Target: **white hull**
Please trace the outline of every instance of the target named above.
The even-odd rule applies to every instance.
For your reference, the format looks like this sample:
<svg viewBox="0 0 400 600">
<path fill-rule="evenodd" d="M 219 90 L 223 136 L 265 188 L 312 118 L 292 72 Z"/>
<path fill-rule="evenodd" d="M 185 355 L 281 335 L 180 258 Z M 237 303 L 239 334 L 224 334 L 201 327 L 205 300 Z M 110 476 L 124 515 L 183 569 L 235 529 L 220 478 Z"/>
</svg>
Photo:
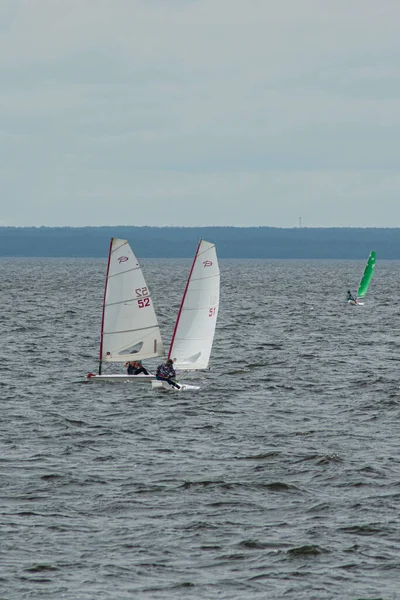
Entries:
<svg viewBox="0 0 400 600">
<path fill-rule="evenodd" d="M 349 300 L 348 303 L 349 304 L 353 306 L 364 305 L 364 302 L 361 302 Z"/>
<path fill-rule="evenodd" d="M 137 375 L 117 374 L 104 374 L 100 375 L 96 374 L 89 374 L 86 376 L 86 380 L 94 382 L 104 382 L 123 383 L 127 382 L 132 383 L 137 383 L 150 382 L 154 380 L 156 376 L 153 374 L 146 375 L 142 374 Z"/>
<path fill-rule="evenodd" d="M 155 389 L 161 389 L 163 388 L 169 391 L 174 391 L 178 392 L 183 391 L 192 391 L 199 390 L 201 386 L 195 386 L 187 384 L 183 384 L 179 383 L 180 387 L 181 388 L 175 388 L 167 383 L 159 380 L 153 380 L 152 383 L 152 388 Z"/>
</svg>

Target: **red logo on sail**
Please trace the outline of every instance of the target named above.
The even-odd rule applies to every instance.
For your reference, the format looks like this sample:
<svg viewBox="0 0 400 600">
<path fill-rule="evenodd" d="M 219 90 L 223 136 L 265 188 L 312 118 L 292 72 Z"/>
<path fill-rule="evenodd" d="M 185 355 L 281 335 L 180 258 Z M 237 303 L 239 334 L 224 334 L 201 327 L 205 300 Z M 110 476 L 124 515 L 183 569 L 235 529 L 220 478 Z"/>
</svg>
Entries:
<svg viewBox="0 0 400 600">
<path fill-rule="evenodd" d="M 122 257 L 118 257 L 118 259 L 117 259 L 120 264 L 124 262 L 128 261 L 128 257 L 124 256 L 120 256 Z"/>
<path fill-rule="evenodd" d="M 212 266 L 213 263 L 211 262 L 213 261 L 207 260 L 203 262 L 203 266 L 206 267 L 208 267 Z"/>
</svg>

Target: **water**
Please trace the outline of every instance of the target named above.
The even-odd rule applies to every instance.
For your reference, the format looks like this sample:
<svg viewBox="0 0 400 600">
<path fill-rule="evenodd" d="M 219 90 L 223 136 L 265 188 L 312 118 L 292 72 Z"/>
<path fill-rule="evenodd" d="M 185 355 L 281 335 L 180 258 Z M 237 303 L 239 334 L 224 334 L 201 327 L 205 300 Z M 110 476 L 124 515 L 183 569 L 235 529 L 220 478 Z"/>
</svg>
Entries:
<svg viewBox="0 0 400 600">
<path fill-rule="evenodd" d="M 365 263 L 357 261 L 221 261 L 222 281 L 221 305 L 210 371 L 200 376 L 200 392 L 174 393 L 153 390 L 147 385 L 84 384 L 77 382 L 97 365 L 98 337 L 105 267 L 102 260 L 43 260 L 1 259 L 0 348 L 1 443 L 0 598 L 9 599 L 123 600 L 132 598 L 171 599 L 391 599 L 400 598 L 399 537 L 400 467 L 399 310 L 399 262 L 379 262 L 365 307 L 348 307 L 342 300 L 349 285 L 354 292 Z M 169 339 L 190 261 L 142 261 L 159 313 L 165 340 Z"/>
</svg>

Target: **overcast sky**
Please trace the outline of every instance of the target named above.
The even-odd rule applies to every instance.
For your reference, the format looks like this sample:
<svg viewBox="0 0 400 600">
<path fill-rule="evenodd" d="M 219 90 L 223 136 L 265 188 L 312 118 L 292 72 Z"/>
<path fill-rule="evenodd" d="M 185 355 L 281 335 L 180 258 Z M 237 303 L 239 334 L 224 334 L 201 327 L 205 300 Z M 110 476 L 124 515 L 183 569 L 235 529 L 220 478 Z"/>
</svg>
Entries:
<svg viewBox="0 0 400 600">
<path fill-rule="evenodd" d="M 0 225 L 263 225 L 284 227 L 307 226 L 400 226 L 400 0 L 0 0 Z"/>
</svg>

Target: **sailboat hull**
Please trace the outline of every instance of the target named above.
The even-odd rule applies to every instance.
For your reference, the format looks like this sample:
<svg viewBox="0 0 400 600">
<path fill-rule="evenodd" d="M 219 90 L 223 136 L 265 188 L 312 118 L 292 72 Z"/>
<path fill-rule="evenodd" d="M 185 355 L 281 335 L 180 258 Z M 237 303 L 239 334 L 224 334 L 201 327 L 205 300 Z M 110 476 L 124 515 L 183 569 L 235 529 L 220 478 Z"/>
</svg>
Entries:
<svg viewBox="0 0 400 600">
<path fill-rule="evenodd" d="M 95 382 L 118 383 L 137 383 L 150 382 L 155 380 L 156 376 L 152 374 L 147 375 L 141 374 L 137 375 L 117 374 L 107 374 L 101 375 L 89 373 L 86 377 L 87 381 Z"/>
<path fill-rule="evenodd" d="M 165 382 L 158 380 L 153 380 L 152 383 L 152 388 L 155 389 L 161 389 L 163 388 L 169 391 L 179 392 L 184 391 L 195 391 L 200 389 L 200 386 L 195 386 L 187 384 L 179 384 L 181 388 L 175 388 L 170 385 L 166 382 Z"/>
</svg>

